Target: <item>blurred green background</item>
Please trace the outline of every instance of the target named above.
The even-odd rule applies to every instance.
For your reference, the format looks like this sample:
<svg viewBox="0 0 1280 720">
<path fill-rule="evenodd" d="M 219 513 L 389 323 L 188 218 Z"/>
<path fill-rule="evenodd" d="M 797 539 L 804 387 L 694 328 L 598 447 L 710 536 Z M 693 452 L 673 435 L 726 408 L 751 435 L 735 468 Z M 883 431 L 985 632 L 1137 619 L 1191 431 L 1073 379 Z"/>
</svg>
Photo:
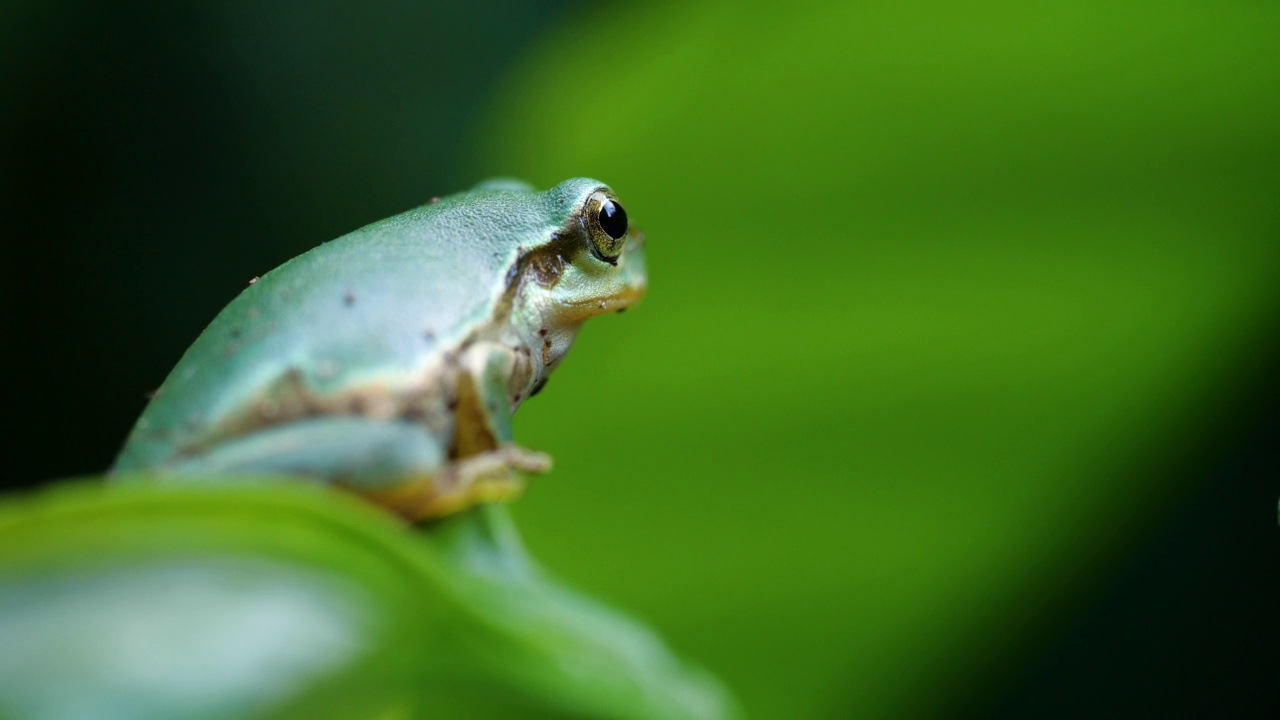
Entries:
<svg viewBox="0 0 1280 720">
<path fill-rule="evenodd" d="M 0 10 L 0 146 L 11 261 L 5 264 L 11 388 L 4 481 L 11 488 L 105 468 L 151 390 L 207 321 L 251 278 L 323 240 L 494 174 L 522 177 L 544 187 L 576 174 L 608 181 L 648 238 L 651 294 L 633 313 L 592 321 L 546 391 L 516 414 L 517 439 L 557 459 L 514 510 L 534 555 L 568 582 L 650 622 L 681 652 L 720 675 L 755 717 L 1077 716 L 1102 710 L 1261 717 L 1280 712 L 1280 536 L 1275 528 L 1280 235 L 1280 7 L 1258 2 L 1010 3 L 520 3 L 491 0 L 461 7 L 403 2 L 311 8 L 255 3 L 11 3 Z"/>
</svg>

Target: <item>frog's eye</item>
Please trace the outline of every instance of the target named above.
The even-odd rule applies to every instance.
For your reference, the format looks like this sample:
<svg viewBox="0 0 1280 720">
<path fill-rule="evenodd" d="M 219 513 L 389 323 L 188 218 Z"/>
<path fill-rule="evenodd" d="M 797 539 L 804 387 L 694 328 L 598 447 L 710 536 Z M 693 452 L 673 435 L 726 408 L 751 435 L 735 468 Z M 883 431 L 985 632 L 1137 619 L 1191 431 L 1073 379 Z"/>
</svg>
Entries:
<svg viewBox="0 0 1280 720">
<path fill-rule="evenodd" d="M 611 264 L 616 264 L 617 258 L 621 253 L 628 228 L 627 214 L 619 202 L 604 193 L 597 192 L 588 199 L 586 210 L 588 232 L 590 236 L 592 253 L 598 258 Z"/>
</svg>

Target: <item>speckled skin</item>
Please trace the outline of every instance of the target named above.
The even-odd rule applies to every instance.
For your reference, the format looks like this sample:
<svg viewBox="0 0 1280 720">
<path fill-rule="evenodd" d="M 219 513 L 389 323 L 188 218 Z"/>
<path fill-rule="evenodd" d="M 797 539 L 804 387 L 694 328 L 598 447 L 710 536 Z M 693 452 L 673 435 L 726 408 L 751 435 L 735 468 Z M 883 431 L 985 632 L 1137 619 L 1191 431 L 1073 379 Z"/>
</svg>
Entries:
<svg viewBox="0 0 1280 720">
<path fill-rule="evenodd" d="M 615 265 L 591 254 L 590 204 L 612 192 L 598 181 L 579 177 L 541 193 L 516 181 L 493 181 L 365 227 L 297 256 L 249 286 L 216 317 L 170 373 L 136 424 L 113 468 L 114 473 L 146 471 L 162 475 L 281 472 L 312 476 L 390 498 L 398 510 L 414 516 L 441 514 L 510 490 L 510 469 L 541 470 L 546 459 L 509 446 L 509 413 L 538 388 L 566 351 L 587 316 L 627 307 L 644 293 L 645 275 L 640 236 L 632 230 Z M 467 489 L 482 476 L 491 481 L 488 494 Z M 467 459 L 484 468 L 466 470 Z"/>
</svg>

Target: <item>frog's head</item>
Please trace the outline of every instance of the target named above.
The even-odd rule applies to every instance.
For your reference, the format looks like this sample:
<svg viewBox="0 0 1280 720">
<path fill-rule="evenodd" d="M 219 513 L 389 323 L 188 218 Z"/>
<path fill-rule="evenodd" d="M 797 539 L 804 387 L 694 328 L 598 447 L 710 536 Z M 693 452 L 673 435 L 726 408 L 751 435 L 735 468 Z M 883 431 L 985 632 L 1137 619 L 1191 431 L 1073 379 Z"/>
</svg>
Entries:
<svg viewBox="0 0 1280 720">
<path fill-rule="evenodd" d="M 539 213 L 548 228 L 540 243 L 522 248 L 510 286 L 515 293 L 513 324 L 539 358 L 541 368 L 554 367 L 567 350 L 583 321 L 592 316 L 626 309 L 641 298 L 647 286 L 643 249 L 643 235 L 629 224 L 627 213 L 611 189 L 597 180 L 578 178 L 563 182 L 540 196 L 543 209 Z"/>
<path fill-rule="evenodd" d="M 643 248 L 643 235 L 629 224 L 627 213 L 610 188 L 596 180 L 578 178 L 561 183 L 546 193 L 547 202 L 560 209 L 563 215 L 558 229 L 546 244 L 530 252 L 525 261 L 537 286 L 532 292 L 540 294 L 543 319 L 552 325 L 563 328 L 575 327 L 588 317 L 608 312 L 624 310 L 642 297 L 647 285 Z"/>
</svg>

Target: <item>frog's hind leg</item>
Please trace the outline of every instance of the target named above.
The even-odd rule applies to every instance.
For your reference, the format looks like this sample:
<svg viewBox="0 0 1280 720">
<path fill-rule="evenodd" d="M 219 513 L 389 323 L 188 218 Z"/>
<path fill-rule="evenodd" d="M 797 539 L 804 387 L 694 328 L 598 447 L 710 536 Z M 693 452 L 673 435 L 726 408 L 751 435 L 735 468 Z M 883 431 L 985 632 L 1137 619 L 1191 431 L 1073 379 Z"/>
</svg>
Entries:
<svg viewBox="0 0 1280 720">
<path fill-rule="evenodd" d="M 219 443 L 208 451 L 182 458 L 159 470 L 163 476 L 188 478 L 235 475 L 286 475 L 313 478 L 346 488 L 410 519 L 420 520 L 456 512 L 480 503 L 508 500 L 516 497 L 524 486 L 517 472 L 542 472 L 550 465 L 546 456 L 512 447 L 504 447 L 451 463 L 446 445 L 419 424 L 357 417 L 328 417 L 297 421 Z"/>
</svg>

